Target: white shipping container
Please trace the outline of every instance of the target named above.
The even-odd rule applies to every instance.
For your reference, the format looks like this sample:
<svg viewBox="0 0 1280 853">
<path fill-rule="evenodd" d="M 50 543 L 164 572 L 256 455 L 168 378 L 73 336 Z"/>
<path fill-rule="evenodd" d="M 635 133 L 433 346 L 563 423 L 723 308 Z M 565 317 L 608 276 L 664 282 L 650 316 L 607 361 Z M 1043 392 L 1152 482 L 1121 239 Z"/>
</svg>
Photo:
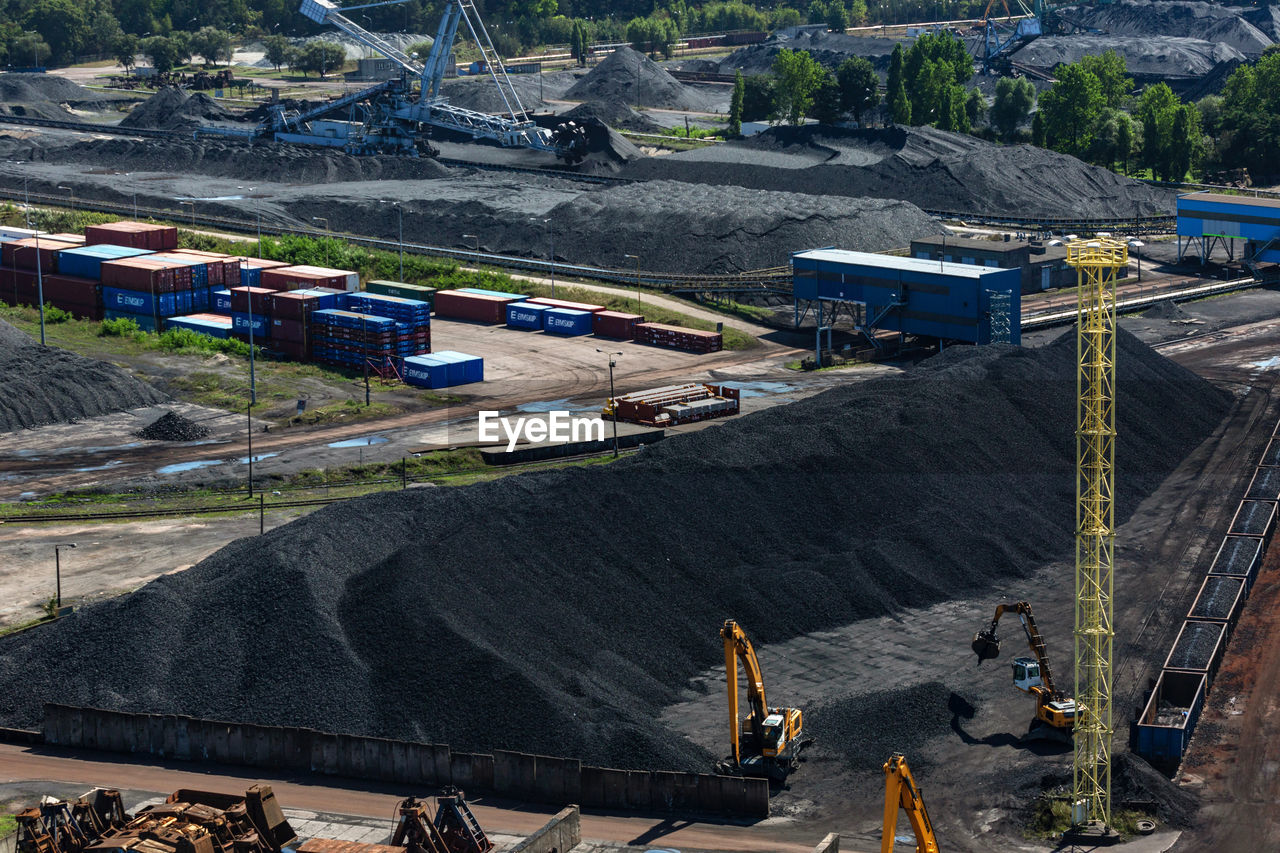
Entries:
<svg viewBox="0 0 1280 853">
<path fill-rule="evenodd" d="M 7 242 L 20 240 L 46 234 L 49 232 L 23 228 L 4 226 L 0 226 L 0 242 Z"/>
</svg>

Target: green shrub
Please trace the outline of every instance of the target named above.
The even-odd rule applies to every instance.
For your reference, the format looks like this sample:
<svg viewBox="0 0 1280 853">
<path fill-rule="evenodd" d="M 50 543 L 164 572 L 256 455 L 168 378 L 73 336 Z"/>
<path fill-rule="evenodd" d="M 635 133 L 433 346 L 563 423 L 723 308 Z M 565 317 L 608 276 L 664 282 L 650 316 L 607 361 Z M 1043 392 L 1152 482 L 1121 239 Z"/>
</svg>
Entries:
<svg viewBox="0 0 1280 853">
<path fill-rule="evenodd" d="M 57 324 L 67 322 L 75 317 L 72 313 L 59 308 L 55 306 L 46 304 L 44 311 L 44 319 L 47 324 Z"/>
<path fill-rule="evenodd" d="M 169 352 L 180 351 L 193 351 L 234 355 L 248 357 L 250 345 L 237 339 L 219 339 L 185 328 L 172 328 L 159 335 L 156 340 L 156 347 Z"/>
<path fill-rule="evenodd" d="M 137 322 L 130 318 L 103 319 L 98 332 L 98 336 L 105 337 L 134 337 L 141 332 Z"/>
</svg>

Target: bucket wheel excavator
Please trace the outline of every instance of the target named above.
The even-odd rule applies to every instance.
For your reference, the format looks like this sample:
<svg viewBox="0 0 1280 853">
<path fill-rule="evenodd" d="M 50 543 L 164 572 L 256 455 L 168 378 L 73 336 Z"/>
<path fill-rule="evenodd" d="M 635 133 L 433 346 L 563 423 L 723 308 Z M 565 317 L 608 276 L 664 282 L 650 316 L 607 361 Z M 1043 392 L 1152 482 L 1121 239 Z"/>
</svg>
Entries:
<svg viewBox="0 0 1280 853">
<path fill-rule="evenodd" d="M 798 768 L 801 752 L 812 743 L 812 739 L 803 739 L 802 712 L 796 708 L 768 708 L 762 674 L 754 648 L 742 628 L 734 620 L 726 620 L 720 632 L 724 646 L 728 693 L 731 757 L 717 765 L 716 772 L 726 775 L 762 776 L 778 782 L 784 781 L 788 774 Z M 747 701 L 751 711 L 744 720 L 739 717 L 738 662 L 743 666 L 746 679 Z"/>
<path fill-rule="evenodd" d="M 971 646 L 978 657 L 978 664 L 999 656 L 1001 644 L 997 629 L 1001 617 L 1009 611 L 1017 614 L 1033 656 L 1018 656 L 1011 662 L 1014 686 L 1034 697 L 1036 702 L 1035 715 L 1028 738 L 1057 740 L 1069 743 L 1077 718 L 1077 706 L 1075 700 L 1065 694 L 1055 683 L 1045 643 L 1036 625 L 1031 605 L 1026 602 L 999 604 L 989 627 L 976 633 Z"/>
<path fill-rule="evenodd" d="M 273 105 L 266 119 L 250 130 L 212 126 L 199 127 L 195 136 L 215 135 L 339 148 L 351 154 L 398 154 L 408 156 L 433 156 L 436 152 L 428 140 L 433 127 L 511 147 L 547 151 L 571 165 L 586 157 L 588 142 L 584 128 L 569 120 L 552 129 L 542 128 L 530 119 L 493 44 L 472 0 L 448 0 L 430 52 L 423 64 L 343 15 L 345 11 L 402 3 L 408 0 L 389 0 L 341 8 L 334 0 L 301 0 L 300 13 L 315 23 L 335 27 L 360 44 L 388 58 L 401 69 L 400 76 L 345 95 L 307 111 L 290 111 L 280 104 Z M 442 85 L 458 30 L 463 22 L 482 55 L 483 63 L 503 102 L 504 114 L 492 115 L 451 105 L 442 93 Z M 346 110 L 360 121 L 323 120 L 324 116 Z"/>
</svg>

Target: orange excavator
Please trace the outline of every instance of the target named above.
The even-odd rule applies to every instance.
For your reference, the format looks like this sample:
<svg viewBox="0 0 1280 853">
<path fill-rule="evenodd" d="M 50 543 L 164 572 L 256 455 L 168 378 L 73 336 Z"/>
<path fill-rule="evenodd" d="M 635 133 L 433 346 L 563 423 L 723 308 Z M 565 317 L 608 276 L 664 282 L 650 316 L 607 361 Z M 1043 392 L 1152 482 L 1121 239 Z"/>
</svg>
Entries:
<svg viewBox="0 0 1280 853">
<path fill-rule="evenodd" d="M 1019 656 L 1012 661 L 1014 686 L 1034 697 L 1036 701 L 1035 717 L 1029 736 L 1069 740 L 1077 718 L 1077 704 L 1055 685 L 1044 640 L 1037 629 L 1031 605 L 1025 601 L 1009 604 L 999 604 L 988 628 L 975 634 L 972 647 L 978 658 L 978 664 L 999 656 L 1001 643 L 997 631 L 999 621 L 1006 612 L 1017 613 L 1033 657 Z"/>
<path fill-rule="evenodd" d="M 726 620 L 720 632 L 724 645 L 728 692 L 731 754 L 731 761 L 720 762 L 716 769 L 721 774 L 761 776 L 780 781 L 798 767 L 800 753 L 813 742 L 802 738 L 802 711 L 796 708 L 769 708 L 766 701 L 762 672 L 753 646 L 740 626 L 734 620 Z M 745 672 L 747 696 L 750 712 L 745 720 L 740 719 L 738 705 L 738 664 L 740 660 Z"/>
<path fill-rule="evenodd" d="M 899 809 L 906 812 L 916 840 L 915 853 L 939 853 L 939 847 L 920 791 L 903 755 L 895 753 L 883 766 L 886 783 L 886 789 L 881 849 L 881 853 L 893 853 Z"/>
</svg>

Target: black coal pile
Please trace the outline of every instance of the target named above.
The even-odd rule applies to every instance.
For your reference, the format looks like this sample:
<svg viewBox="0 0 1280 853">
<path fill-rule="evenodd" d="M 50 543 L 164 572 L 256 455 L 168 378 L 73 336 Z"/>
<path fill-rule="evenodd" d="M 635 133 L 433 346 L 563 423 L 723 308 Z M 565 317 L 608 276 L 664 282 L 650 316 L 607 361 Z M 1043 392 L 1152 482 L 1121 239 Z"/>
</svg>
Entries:
<svg viewBox="0 0 1280 853">
<path fill-rule="evenodd" d="M 639 159 L 622 172 L 625 177 L 647 180 L 663 179 L 791 192 L 904 199 L 928 211 L 1000 213 L 1057 217 L 1085 217 L 1147 215 L 1172 212 L 1174 195 L 1065 155 L 1025 145 L 1001 146 L 968 136 L 927 128 L 885 128 L 849 130 L 811 127 L 776 127 L 749 139 L 665 156 Z"/>
<path fill-rule="evenodd" d="M 1248 575 L 1259 554 L 1261 546 L 1261 540 L 1250 537 L 1233 536 L 1226 539 L 1211 568 L 1215 574 L 1242 576 Z"/>
<path fill-rule="evenodd" d="M 73 120 L 77 118 L 70 109 L 106 110 L 122 98 L 86 89 L 59 75 L 36 73 L 6 73 L 0 76 L 0 115 L 4 115 L 55 120 Z"/>
<path fill-rule="evenodd" d="M 1174 828 L 1185 829 L 1191 827 L 1200 804 L 1195 794 L 1175 783 L 1140 757 L 1128 752 L 1116 752 L 1112 762 L 1112 801 L 1121 807 L 1154 805 L 1158 818 Z M 1204 731 L 1203 722 L 1199 730 Z"/>
<path fill-rule="evenodd" d="M 1171 300 L 1163 300 L 1142 313 L 1142 317 L 1148 319 L 1182 320 L 1191 318 L 1191 315 L 1186 312 Z"/>
<path fill-rule="evenodd" d="M 224 108 L 203 92 L 192 94 L 176 86 L 166 86 L 133 109 L 119 124 L 123 127 L 145 129 L 168 130 L 192 128 L 210 122 L 219 122 L 234 119 L 235 115 Z"/>
<path fill-rule="evenodd" d="M 1242 502 L 1230 532 L 1234 534 L 1250 536 L 1262 536 L 1266 534 L 1275 512 L 1275 505 L 1266 501 L 1245 501 Z"/>
<path fill-rule="evenodd" d="M 1109 4 L 1081 6 L 1062 12 L 1074 22 L 1096 29 L 1108 35 L 1138 37 L 1165 36 L 1191 38 L 1227 45 L 1254 59 L 1274 42 L 1274 34 L 1266 33 L 1248 19 L 1254 11 L 1195 0 L 1120 0 Z"/>
<path fill-rule="evenodd" d="M 46 700 L 446 742 L 460 749 L 510 748 L 626 767 L 704 769 L 711 757 L 655 722 L 688 680 L 723 658 L 716 628 L 728 614 L 743 621 L 762 644 L 973 593 L 1030 574 L 1072 542 L 1074 445 L 1075 341 L 1070 335 L 1044 349 L 955 348 L 901 376 L 856 383 L 660 444 L 613 465 L 525 474 L 463 488 L 388 493 L 329 507 L 267 534 L 233 543 L 191 569 L 159 578 L 129 596 L 94 604 L 46 629 L 0 640 L 0 722 L 37 727 Z M 1117 459 L 1121 519 L 1215 428 L 1231 398 L 1121 332 Z"/>
<path fill-rule="evenodd" d="M 149 440 L 168 441 L 193 441 L 207 437 L 210 433 L 209 429 L 176 413 L 169 411 L 135 434 L 138 437 Z"/>
<path fill-rule="evenodd" d="M 1215 622 L 1185 622 L 1178 641 L 1167 660 L 1167 666 L 1174 669 L 1203 670 L 1208 668 L 1213 654 L 1223 630 L 1223 624 Z"/>
<path fill-rule="evenodd" d="M 816 733 L 816 749 L 841 755 L 855 775 L 861 776 L 879 770 L 887 758 L 895 752 L 907 755 L 911 766 L 927 766 L 929 751 L 923 748 L 931 739 L 950 733 L 953 720 L 972 717 L 977 708 L 974 698 L 956 693 L 940 682 L 928 682 L 908 687 L 860 694 L 817 706 L 805 712 L 805 731 Z"/>
<path fill-rule="evenodd" d="M 778 34 L 761 43 L 743 47 L 732 53 L 719 64 L 719 73 L 730 74 L 740 70 L 744 75 L 765 74 L 770 72 L 777 55 L 784 49 L 807 51 L 821 64 L 833 69 L 849 58 L 860 57 L 870 60 L 877 70 L 887 73 L 892 52 L 897 45 L 902 44 L 905 50 L 910 47 L 910 42 L 884 38 L 852 36 L 830 32 L 802 31 L 793 36 Z"/>
<path fill-rule="evenodd" d="M 1196 78 L 1210 74 L 1219 63 L 1245 60 L 1245 54 L 1228 44 L 1191 37 L 1153 36 L 1137 38 L 1131 36 L 1078 34 L 1067 36 L 1044 36 L 1020 50 L 1017 55 L 1018 62 L 1029 66 L 1050 69 L 1060 64 L 1078 62 L 1084 55 L 1100 55 L 1109 49 L 1125 59 L 1128 73 L 1139 82 L 1160 81 L 1166 78 Z"/>
<path fill-rule="evenodd" d="M 690 92 L 664 69 L 644 55 L 624 45 L 617 49 L 567 91 L 565 98 L 569 100 L 592 101 L 605 101 L 672 109 L 699 109 L 703 107 L 702 99 Z"/>
<path fill-rule="evenodd" d="M 562 118 L 574 120 L 579 122 L 598 121 L 610 127 L 638 132 L 650 133 L 661 132 L 662 126 L 648 118 L 625 103 L 614 101 L 589 101 L 563 114 Z"/>
<path fill-rule="evenodd" d="M 1196 619 L 1225 620 L 1230 617 L 1232 608 L 1244 583 L 1242 578 L 1215 576 L 1209 576 L 1195 604 L 1194 608 L 1189 614 L 1189 618 Z"/>
<path fill-rule="evenodd" d="M 0 321 L 0 432 L 51 424 L 72 422 L 96 416 L 159 403 L 168 399 L 162 392 L 134 378 L 123 370 L 108 363 L 82 357 L 58 348 L 42 346 L 6 322 Z"/>
</svg>

